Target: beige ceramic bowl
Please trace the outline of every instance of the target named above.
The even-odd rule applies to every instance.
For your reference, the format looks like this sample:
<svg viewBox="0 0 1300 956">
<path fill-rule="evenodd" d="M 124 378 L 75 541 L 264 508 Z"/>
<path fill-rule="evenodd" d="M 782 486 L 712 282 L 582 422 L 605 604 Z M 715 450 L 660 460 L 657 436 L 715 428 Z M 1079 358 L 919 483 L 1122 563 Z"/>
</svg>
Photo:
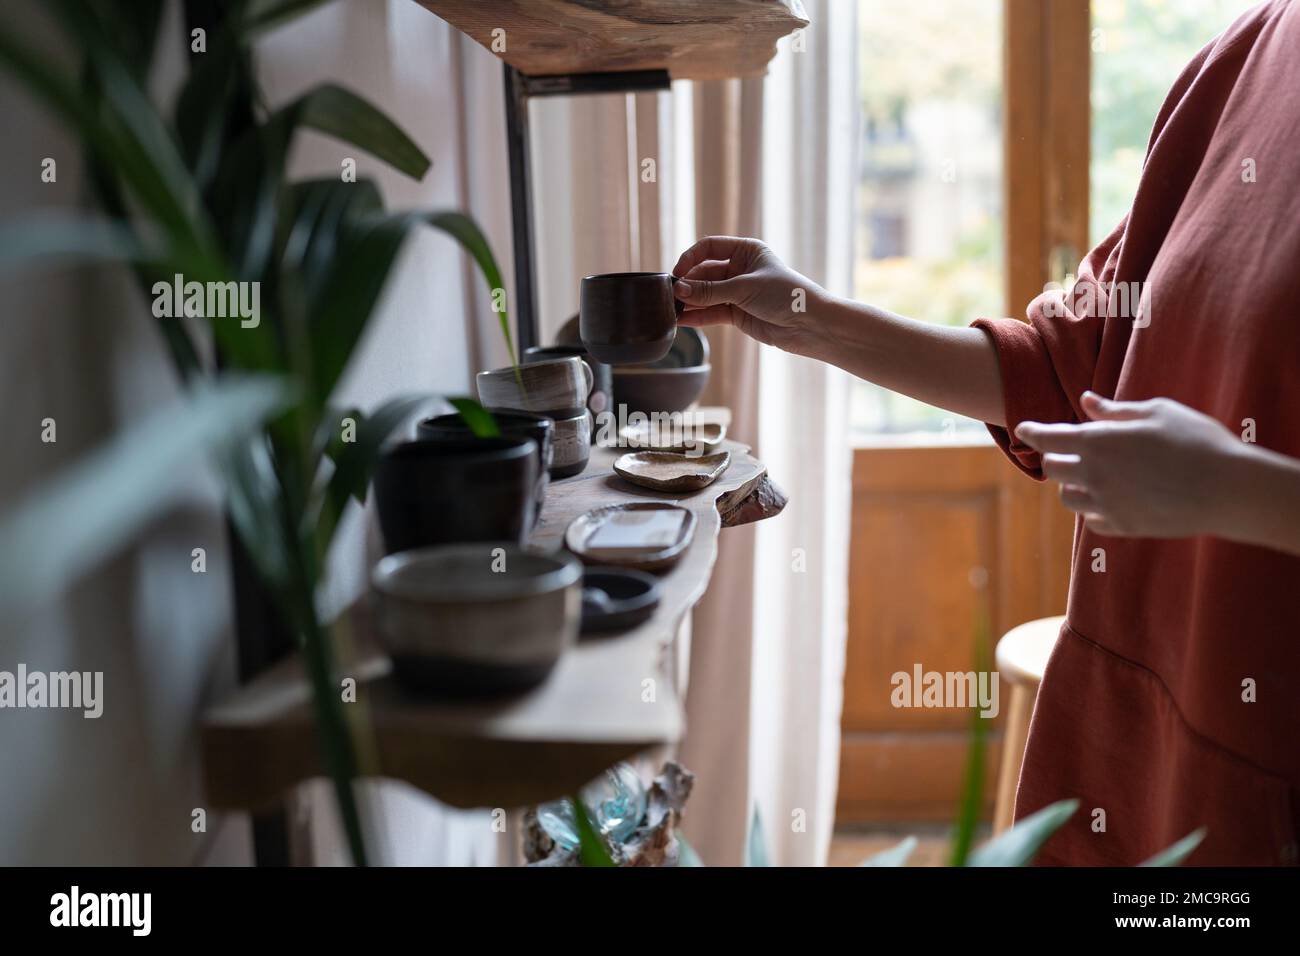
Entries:
<svg viewBox="0 0 1300 956">
<path fill-rule="evenodd" d="M 393 661 L 395 675 L 404 684 L 415 689 L 446 694 L 481 694 L 520 691 L 543 681 L 565 650 L 576 641 L 581 621 L 582 564 L 569 554 L 542 555 L 505 542 L 449 545 L 396 553 L 379 560 L 371 573 L 371 597 L 378 639 Z"/>
</svg>

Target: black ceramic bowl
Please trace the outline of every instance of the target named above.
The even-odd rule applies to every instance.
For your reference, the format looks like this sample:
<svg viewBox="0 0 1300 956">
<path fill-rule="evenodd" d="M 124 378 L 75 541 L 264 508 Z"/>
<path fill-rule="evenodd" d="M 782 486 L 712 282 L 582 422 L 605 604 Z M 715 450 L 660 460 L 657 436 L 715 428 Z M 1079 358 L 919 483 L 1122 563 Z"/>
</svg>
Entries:
<svg viewBox="0 0 1300 956">
<path fill-rule="evenodd" d="M 538 451 L 534 440 L 527 438 L 499 438 L 483 439 L 433 438 L 395 444 L 382 452 L 373 479 L 377 510 L 386 554 L 440 544 L 480 541 L 506 541 L 525 544 L 537 506 Z"/>
<path fill-rule="evenodd" d="M 553 448 L 554 422 L 551 418 L 534 413 L 493 411 L 492 415 L 503 438 L 529 438 L 537 442 L 539 471 L 536 492 L 536 505 L 530 527 L 535 525 L 540 516 L 553 462 Z M 417 437 L 423 439 L 449 439 L 472 440 L 476 437 L 459 414 L 452 413 L 421 420 L 417 426 Z"/>
<path fill-rule="evenodd" d="M 617 404 L 626 405 L 627 415 L 637 412 L 647 415 L 684 411 L 697 401 L 707 385 L 710 373 L 708 340 L 700 330 L 688 327 L 679 327 L 674 342 L 667 355 L 650 365 L 614 368 L 613 373 L 614 392 Z"/>
<path fill-rule="evenodd" d="M 586 569 L 583 577 L 582 630 L 584 634 L 628 629 L 636 626 L 648 619 L 659 604 L 661 591 L 657 579 L 651 574 L 630 569 L 596 567 Z"/>
</svg>

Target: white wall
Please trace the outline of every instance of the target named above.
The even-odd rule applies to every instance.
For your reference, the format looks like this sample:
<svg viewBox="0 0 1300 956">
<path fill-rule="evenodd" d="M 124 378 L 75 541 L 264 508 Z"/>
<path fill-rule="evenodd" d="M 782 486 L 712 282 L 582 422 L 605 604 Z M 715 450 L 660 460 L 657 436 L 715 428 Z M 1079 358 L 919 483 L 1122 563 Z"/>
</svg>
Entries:
<svg viewBox="0 0 1300 956">
<path fill-rule="evenodd" d="M 233 644 L 229 628 L 230 593 L 217 488 L 196 464 L 190 503 L 161 521 L 128 552 L 93 573 L 68 594 L 27 621 L 0 621 L 0 668 L 104 670 L 105 714 L 97 721 L 61 711 L 0 710 L 0 864 L 48 863 L 123 864 L 247 861 L 248 848 L 243 820 L 199 836 L 190 832 L 191 808 L 202 806 L 195 725 L 203 705 L 232 686 Z M 7 425 L 0 470 L 0 508 L 5 508 L 80 454 L 175 394 L 175 382 L 144 301 L 127 277 L 113 270 L 52 269 L 0 278 L 0 370 Z M 459 53 L 451 29 L 411 0 L 342 0 L 267 38 L 259 50 L 269 102 L 276 104 L 323 79 L 337 80 L 384 106 L 435 161 L 424 181 L 415 184 L 348 146 L 317 136 L 305 137 L 294 157 L 294 173 L 334 176 L 344 155 L 357 158 L 360 173 L 375 174 L 391 207 L 460 206 L 467 182 L 490 197 L 506 191 L 460 169 L 454 57 L 490 55 L 475 48 Z M 487 303 L 452 240 L 427 231 L 410 241 L 339 398 L 365 408 L 396 392 L 468 390 L 473 363 L 465 321 L 467 301 Z M 0 219 L 37 206 L 74 203 L 81 194 L 76 144 L 60 134 L 6 78 L 0 86 L 0 114 L 6 118 L 7 147 L 0 155 Z M 404 789 L 384 787 L 380 860 L 440 863 L 451 852 L 488 857 L 470 844 L 489 828 L 433 810 L 431 802 Z M 343 528 L 325 601 L 338 607 L 357 593 L 363 580 L 362 519 L 353 513 Z M 179 20 L 173 7 L 162 87 L 174 82 L 184 63 Z M 509 262 L 500 205 L 489 212 L 488 234 L 508 270 Z M 40 162 L 46 155 L 58 158 L 58 183 L 40 184 Z M 40 421 L 49 416 L 58 422 L 58 443 L 40 442 Z M 191 548 L 208 549 L 208 573 L 190 572 Z M 430 839 L 459 825 L 471 838 Z M 496 63 L 478 64 L 477 71 L 487 77 Z M 475 91 L 482 101 L 492 105 L 491 91 Z"/>
</svg>

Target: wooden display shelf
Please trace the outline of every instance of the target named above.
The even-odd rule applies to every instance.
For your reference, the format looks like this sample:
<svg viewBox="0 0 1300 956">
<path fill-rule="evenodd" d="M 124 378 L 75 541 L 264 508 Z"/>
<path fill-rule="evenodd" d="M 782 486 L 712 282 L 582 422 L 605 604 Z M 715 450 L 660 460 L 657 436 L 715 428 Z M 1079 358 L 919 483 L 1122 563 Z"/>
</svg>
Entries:
<svg viewBox="0 0 1300 956">
<path fill-rule="evenodd" d="M 624 0 L 601 7 L 579 0 L 420 0 L 418 2 L 468 35 L 522 73 L 532 76 L 664 70 L 674 79 L 714 79 L 762 74 L 776 51 L 776 41 L 809 23 L 799 0 Z"/>
<path fill-rule="evenodd" d="M 721 514 L 758 487 L 766 472 L 742 444 L 725 442 L 733 460 L 727 472 L 709 488 L 691 495 L 662 494 L 635 487 L 614 475 L 610 466 L 621 450 L 595 449 L 583 474 L 551 484 L 533 545 L 560 549 L 565 528 L 579 514 L 607 504 L 649 498 L 675 500 L 695 512 L 697 525 L 693 540 L 676 567 L 661 576 L 662 600 L 654 616 L 638 628 L 608 636 L 588 637 L 567 652 L 544 684 L 522 695 L 484 702 L 443 702 L 407 695 L 392 680 L 388 658 L 375 646 L 363 597 L 334 628 L 344 673 L 357 679 L 357 702 L 353 704 L 364 775 L 401 779 L 452 805 L 462 807 L 519 807 L 567 794 L 615 762 L 651 748 L 674 743 L 682 731 L 682 707 L 666 668 L 668 651 L 685 616 L 705 592 L 716 556 Z M 261 810 L 278 805 L 292 786 L 323 774 L 310 699 L 310 687 L 296 654 L 261 675 L 203 716 L 201 734 L 206 793 L 211 808 Z M 646 680 L 654 680 L 654 700 L 646 700 Z"/>
</svg>

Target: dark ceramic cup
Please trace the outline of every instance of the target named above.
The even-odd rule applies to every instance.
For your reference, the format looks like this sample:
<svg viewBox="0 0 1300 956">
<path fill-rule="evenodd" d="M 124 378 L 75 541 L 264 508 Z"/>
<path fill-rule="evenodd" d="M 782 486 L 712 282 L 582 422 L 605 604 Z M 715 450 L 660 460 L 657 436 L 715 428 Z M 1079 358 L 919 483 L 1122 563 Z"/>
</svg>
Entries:
<svg viewBox="0 0 1300 956">
<path fill-rule="evenodd" d="M 612 409 L 612 370 L 610 366 L 597 360 L 584 347 L 569 345 L 556 345 L 552 346 L 535 346 L 524 351 L 524 363 L 532 363 L 573 356 L 582 359 L 591 370 L 593 384 L 587 399 L 587 408 L 593 416 L 593 431 L 600 415 L 604 412 Z"/>
<path fill-rule="evenodd" d="M 529 438 L 536 442 L 538 450 L 538 473 L 536 493 L 536 505 L 529 527 L 535 526 L 540 517 L 552 467 L 554 450 L 553 444 L 554 422 L 551 418 L 538 414 L 523 412 L 491 412 L 503 438 Z M 421 420 L 417 426 L 417 437 L 423 439 L 450 439 L 473 440 L 475 435 L 459 414 L 453 413 Z"/>
<path fill-rule="evenodd" d="M 642 364 L 656 361 L 666 355 L 673 342 L 677 317 L 684 306 L 673 297 L 674 276 L 667 273 L 612 273 L 585 277 L 581 282 L 579 322 L 582 343 L 597 360 L 611 365 Z"/>
<path fill-rule="evenodd" d="M 481 541 L 509 541 L 525 545 L 536 510 L 538 451 L 533 439 L 516 437 L 483 439 L 431 438 L 396 444 L 382 451 L 373 480 L 377 511 L 386 554 L 441 544 Z"/>
</svg>

